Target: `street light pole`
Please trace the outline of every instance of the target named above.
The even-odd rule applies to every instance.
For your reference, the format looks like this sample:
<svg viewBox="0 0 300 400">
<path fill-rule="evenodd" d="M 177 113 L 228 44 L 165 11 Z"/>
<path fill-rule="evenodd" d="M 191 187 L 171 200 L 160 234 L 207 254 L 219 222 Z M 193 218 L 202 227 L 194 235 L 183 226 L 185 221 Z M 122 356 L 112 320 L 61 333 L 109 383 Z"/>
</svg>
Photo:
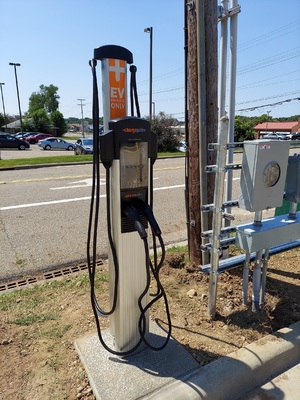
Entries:
<svg viewBox="0 0 300 400">
<path fill-rule="evenodd" d="M 5 127 L 7 128 L 6 114 L 5 109 L 4 99 L 2 86 L 6 84 L 4 83 L 0 83 L 1 93 L 3 107 L 3 111 L 4 119 Z"/>
<path fill-rule="evenodd" d="M 153 35 L 153 28 L 151 27 L 149 27 L 144 29 L 144 32 L 149 33 L 150 33 L 150 63 L 149 82 L 149 118 L 151 121 L 152 117 L 152 53 Z"/>
<path fill-rule="evenodd" d="M 19 63 L 9 63 L 9 65 L 14 66 L 15 78 L 16 82 L 16 86 L 18 102 L 19 112 L 20 116 L 20 120 L 21 132 L 23 132 L 22 114 L 21 112 L 20 99 L 19 93 L 18 82 L 16 68 L 17 66 L 21 66 L 21 64 Z"/>
<path fill-rule="evenodd" d="M 153 108 L 153 117 L 155 117 L 155 102 L 152 102 Z"/>
<path fill-rule="evenodd" d="M 84 132 L 84 125 L 83 110 L 83 106 L 86 104 L 83 104 L 83 101 L 85 101 L 85 99 L 76 99 L 81 102 L 80 103 L 80 104 L 77 105 L 81 106 L 81 110 L 82 122 L 82 136 L 85 137 Z"/>
</svg>

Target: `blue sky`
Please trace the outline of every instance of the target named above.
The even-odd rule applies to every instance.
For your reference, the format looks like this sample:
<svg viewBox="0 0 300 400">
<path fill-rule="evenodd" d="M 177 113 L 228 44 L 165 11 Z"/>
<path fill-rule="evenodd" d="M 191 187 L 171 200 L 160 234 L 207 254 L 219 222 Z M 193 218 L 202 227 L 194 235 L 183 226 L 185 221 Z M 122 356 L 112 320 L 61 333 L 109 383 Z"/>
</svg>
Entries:
<svg viewBox="0 0 300 400">
<path fill-rule="evenodd" d="M 18 107 L 13 67 L 8 62 L 21 63 L 17 70 L 22 112 L 27 111 L 29 98 L 32 93 L 39 90 L 39 86 L 53 84 L 59 87 L 60 103 L 60 110 L 66 118 L 72 116 L 80 118 L 81 114 L 78 98 L 85 99 L 84 116 L 91 117 L 92 103 L 92 77 L 88 62 L 93 56 L 94 49 L 100 46 L 111 44 L 123 46 L 132 52 L 137 70 L 138 90 L 142 117 L 148 114 L 149 84 L 149 53 L 150 35 L 144 32 L 144 28 L 153 26 L 153 100 L 155 104 L 155 112 L 163 111 L 181 120 L 184 115 L 184 53 L 183 49 L 184 1 L 179 0 L 0 0 L 1 9 L 0 62 L 0 82 L 4 82 L 3 90 L 6 114 L 18 114 Z M 281 117 L 300 114 L 300 101 L 292 101 L 277 105 L 268 105 L 289 99 L 300 97 L 300 0 L 238 0 L 242 10 L 238 17 L 238 44 L 237 69 L 236 113 L 248 116 L 261 115 L 270 111 L 271 117 Z M 252 111 L 238 111 L 254 107 L 260 107 Z M 102 73 L 98 67 L 98 78 L 100 83 Z M 2 113 L 2 101 L 0 107 Z"/>
</svg>

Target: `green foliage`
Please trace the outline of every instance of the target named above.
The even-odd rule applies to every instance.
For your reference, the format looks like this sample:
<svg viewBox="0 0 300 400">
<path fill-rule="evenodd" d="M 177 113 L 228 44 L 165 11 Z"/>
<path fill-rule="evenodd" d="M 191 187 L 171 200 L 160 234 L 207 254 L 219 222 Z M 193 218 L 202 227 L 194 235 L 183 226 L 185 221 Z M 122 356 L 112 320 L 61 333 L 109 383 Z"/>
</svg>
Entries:
<svg viewBox="0 0 300 400">
<path fill-rule="evenodd" d="M 253 140 L 255 137 L 255 132 L 253 128 L 257 123 L 258 122 L 253 123 L 248 117 L 241 116 L 237 116 L 235 117 L 234 136 L 234 141 L 237 142 L 242 142 L 245 140 Z"/>
<path fill-rule="evenodd" d="M 57 110 L 54 110 L 50 115 L 50 120 L 52 124 L 55 128 L 58 128 L 57 132 L 57 136 L 61 137 L 67 130 L 67 125 L 65 121 L 62 113 Z"/>
<path fill-rule="evenodd" d="M 80 118 L 73 117 L 69 117 L 65 119 L 66 123 L 71 125 L 74 124 L 82 124 L 82 119 Z M 93 124 L 93 120 L 90 118 L 86 117 L 85 116 L 84 121 L 88 122 L 89 125 Z M 99 118 L 99 124 L 102 125 L 103 123 L 103 118 Z"/>
<path fill-rule="evenodd" d="M 52 84 L 48 86 L 40 85 L 40 89 L 39 92 L 35 92 L 30 96 L 29 101 L 29 116 L 32 116 L 32 114 L 41 109 L 44 109 L 47 113 L 51 113 L 57 110 L 59 105 L 58 101 L 59 97 L 57 93 L 58 88 Z"/>
<path fill-rule="evenodd" d="M 262 114 L 261 116 L 250 117 L 242 116 L 238 116 L 240 115 L 235 116 L 234 139 L 237 142 L 241 142 L 245 140 L 254 140 L 255 136 L 254 126 L 260 123 L 269 122 L 276 122 L 293 121 L 297 121 L 299 118 L 299 116 L 295 116 L 287 118 L 277 118 L 275 119 L 270 116 L 266 114 Z"/>
<path fill-rule="evenodd" d="M 174 130 L 172 127 L 176 124 L 176 120 L 170 116 L 167 116 L 164 112 L 160 112 L 160 113 L 154 116 L 151 121 L 151 131 L 157 134 L 158 150 L 159 152 L 172 151 L 176 151 L 179 146 L 180 140 L 179 131 Z"/>
<path fill-rule="evenodd" d="M 47 130 L 47 126 L 48 126 L 50 122 L 49 118 L 45 109 L 38 109 L 31 114 L 31 118 L 32 122 L 31 123 L 33 127 L 34 131 L 40 132 L 44 132 Z"/>
</svg>

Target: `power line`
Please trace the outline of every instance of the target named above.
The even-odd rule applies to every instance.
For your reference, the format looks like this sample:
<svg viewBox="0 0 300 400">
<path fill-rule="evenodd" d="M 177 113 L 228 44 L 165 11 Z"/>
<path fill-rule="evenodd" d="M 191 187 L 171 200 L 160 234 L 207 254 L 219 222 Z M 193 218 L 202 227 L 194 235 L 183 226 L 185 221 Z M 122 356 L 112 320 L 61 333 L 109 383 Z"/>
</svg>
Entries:
<svg viewBox="0 0 300 400">
<path fill-rule="evenodd" d="M 283 62 L 300 56 L 300 47 L 295 47 L 297 48 L 280 53 L 272 57 L 270 57 L 260 61 L 238 69 L 237 74 L 238 75 L 244 74 L 250 72 L 276 64 L 282 63 Z"/>
<path fill-rule="evenodd" d="M 238 110 L 235 110 L 239 112 L 244 111 L 254 111 L 254 110 L 266 107 L 269 107 L 284 104 L 282 103 L 292 102 L 290 101 L 300 100 L 300 97 L 296 97 L 296 98 L 289 99 L 278 101 L 280 102 L 271 103 L 258 106 L 246 108 Z"/>
<path fill-rule="evenodd" d="M 299 29 L 300 25 L 300 21 L 298 20 L 290 24 L 285 25 L 276 29 L 265 34 L 249 40 L 245 42 L 240 44 L 238 47 L 239 52 L 241 52 L 249 49 L 250 48 L 263 44 L 268 41 L 273 40 L 292 32 L 300 30 Z"/>
</svg>

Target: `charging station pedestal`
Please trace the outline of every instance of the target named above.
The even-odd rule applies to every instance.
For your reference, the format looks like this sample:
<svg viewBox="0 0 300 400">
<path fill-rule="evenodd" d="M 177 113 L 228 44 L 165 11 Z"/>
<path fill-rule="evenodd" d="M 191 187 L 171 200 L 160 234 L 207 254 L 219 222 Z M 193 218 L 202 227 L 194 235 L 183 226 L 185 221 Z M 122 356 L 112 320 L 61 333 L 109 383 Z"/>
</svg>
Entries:
<svg viewBox="0 0 300 400">
<path fill-rule="evenodd" d="M 110 330 L 104 330 L 102 338 L 99 342 L 99 327 L 97 333 L 75 340 L 75 347 L 86 370 L 96 399 L 138 399 L 158 392 L 160 388 L 169 384 L 198 368 L 198 363 L 182 346 L 169 336 L 166 342 L 166 331 L 155 323 L 149 322 L 148 308 L 144 308 L 146 304 L 150 305 L 148 298 L 149 276 L 149 255 L 145 237 L 148 220 L 155 236 L 161 234 L 147 213 L 141 213 L 138 218 L 140 225 L 136 224 L 136 219 L 131 219 L 125 204 L 134 204 L 133 197 L 138 211 L 139 200 L 152 207 L 153 165 L 157 155 L 157 146 L 156 135 L 151 132 L 149 122 L 140 118 L 127 116 L 126 95 L 126 63 L 132 63 L 132 54 L 127 50 L 118 46 L 104 46 L 94 50 L 94 60 L 101 60 L 104 115 L 103 119 L 104 131 L 100 136 L 100 157 L 107 174 L 108 209 L 110 226 L 108 231 L 113 243 L 112 249 L 109 253 L 109 283 L 110 299 L 114 296 L 115 260 L 118 260 L 119 281 L 117 285 L 117 298 L 116 307 L 110 316 L 111 324 Z M 142 320 L 142 337 L 149 346 L 142 351 L 137 352 L 144 347 L 140 328 Z M 107 350 L 118 356 L 127 357 L 120 360 L 110 355 Z M 134 348 L 134 353 L 129 352 Z"/>
<path fill-rule="evenodd" d="M 141 311 L 138 306 L 138 299 L 145 289 L 147 284 L 145 252 L 144 245 L 135 228 L 133 221 L 124 215 L 122 208 L 122 203 L 136 197 L 149 204 L 151 185 L 150 178 L 152 165 L 157 156 L 157 148 L 156 135 L 150 132 L 150 123 L 144 119 L 133 117 L 124 117 L 109 122 L 109 130 L 100 135 L 100 156 L 102 162 L 111 164 L 110 187 L 111 203 L 110 201 L 112 234 L 118 260 L 119 278 L 117 307 L 111 318 L 111 333 L 114 337 L 115 351 L 129 351 L 140 341 L 140 334 L 138 326 Z M 109 256 L 109 281 L 114 283 L 114 273 L 113 256 L 110 249 Z M 145 331 L 144 335 L 147 341 L 149 331 L 149 317 L 147 312 Z M 144 308 L 148 302 L 148 295 L 145 295 L 141 301 Z M 115 288 L 110 284 L 110 297 L 112 302 Z M 148 223 L 142 220 L 146 229 Z"/>
<path fill-rule="evenodd" d="M 135 230 L 134 223 L 122 213 L 122 201 L 136 196 L 149 204 L 150 197 L 149 188 L 152 187 L 150 180 L 152 164 L 149 159 L 155 160 L 157 155 L 157 146 L 156 135 L 150 133 L 150 123 L 144 119 L 127 116 L 127 64 L 132 64 L 133 60 L 131 52 L 124 48 L 110 45 L 95 49 L 95 59 L 101 60 L 102 80 L 103 114 L 104 133 L 100 135 L 100 158 L 103 164 L 109 166 L 110 172 L 109 190 L 110 194 L 110 216 L 112 231 L 112 237 L 118 261 L 119 281 L 117 292 L 118 299 L 116 309 L 111 317 L 111 333 L 114 338 L 114 349 L 118 352 L 124 352 L 129 351 L 137 345 L 141 338 L 138 325 L 141 311 L 138 305 L 139 297 L 145 290 L 147 284 L 145 252 L 144 244 Z M 110 297 L 112 302 L 114 294 L 114 277 L 115 271 L 114 258 L 110 248 L 109 253 L 109 269 Z M 149 317 L 147 313 L 144 319 L 143 331 L 146 341 L 149 331 Z M 143 308 L 148 302 L 148 293 L 142 299 Z"/>
</svg>

